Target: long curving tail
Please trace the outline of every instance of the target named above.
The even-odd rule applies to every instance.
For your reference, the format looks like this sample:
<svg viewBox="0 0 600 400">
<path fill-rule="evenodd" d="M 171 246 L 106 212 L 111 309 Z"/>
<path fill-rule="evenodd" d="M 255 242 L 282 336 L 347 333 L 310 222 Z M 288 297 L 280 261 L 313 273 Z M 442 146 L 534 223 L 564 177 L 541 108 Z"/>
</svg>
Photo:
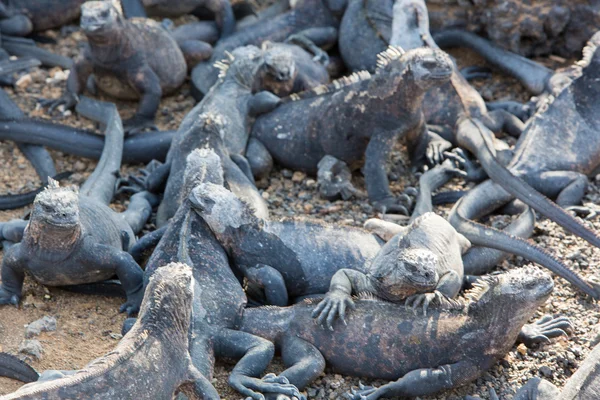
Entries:
<svg viewBox="0 0 600 400">
<path fill-rule="evenodd" d="M 436 33 L 433 37 L 436 42 L 441 48 L 462 47 L 466 47 L 473 50 L 481 56 L 490 64 L 507 74 L 516 78 L 533 94 L 541 94 L 546 88 L 547 82 L 553 74 L 553 71 L 537 63 L 519 55 L 505 50 L 493 44 L 487 40 L 469 32 L 453 29 L 448 30 Z"/>
<path fill-rule="evenodd" d="M 0 210 L 5 210 L 14 209 L 26 206 L 33 202 L 37 194 L 41 192 L 47 185 L 47 182 L 37 189 L 30 191 L 30 192 L 13 195 L 0 195 Z M 63 172 L 56 175 L 52 178 L 58 181 L 68 178 L 73 172 L 67 171 L 68 172 Z"/>
<path fill-rule="evenodd" d="M 563 278 L 585 293 L 596 299 L 600 299 L 600 285 L 591 282 L 587 282 L 543 249 L 525 240 L 505 233 L 494 228 L 489 227 L 470 220 L 462 216 L 459 210 L 462 198 L 455 206 L 451 213 L 450 219 L 450 223 L 473 244 L 492 248 L 518 255 L 524 258 L 542 265 Z"/>
<path fill-rule="evenodd" d="M 8 353 L 0 352 L 0 376 L 18 380 L 27 383 L 36 382 L 40 375 L 30 366 L 16 357 Z"/>
<path fill-rule="evenodd" d="M 527 182 L 511 173 L 508 169 L 498 162 L 494 155 L 493 147 L 487 139 L 493 134 L 478 119 L 466 118 L 458 122 L 457 135 L 457 140 L 460 146 L 466 148 L 476 156 L 492 181 L 520 200 L 570 232 L 582 238 L 600 249 L 600 237 L 581 223 L 562 208 L 529 185 Z"/>
</svg>

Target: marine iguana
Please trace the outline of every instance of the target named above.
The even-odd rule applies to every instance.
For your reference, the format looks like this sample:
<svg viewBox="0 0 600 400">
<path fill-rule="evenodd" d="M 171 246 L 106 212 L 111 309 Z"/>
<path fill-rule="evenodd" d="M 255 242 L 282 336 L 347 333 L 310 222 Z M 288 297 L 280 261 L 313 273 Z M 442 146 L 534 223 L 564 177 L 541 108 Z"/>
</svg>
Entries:
<svg viewBox="0 0 600 400">
<path fill-rule="evenodd" d="M 80 7 L 86 0 L 3 0 L 0 3 L 0 30 L 3 34 L 15 36 L 25 36 L 35 31 L 38 32 L 60 27 L 78 18 L 80 13 Z"/>
<path fill-rule="evenodd" d="M 186 156 L 194 149 L 208 146 L 220 156 L 229 186 L 259 209 L 263 216 L 268 215 L 267 206 L 253 184 L 237 163 L 248 170 L 247 163 L 243 156 L 247 144 L 250 119 L 250 115 L 275 107 L 280 99 L 271 93 L 263 91 L 256 93 L 262 87 L 264 79 L 269 76 L 282 82 L 292 79 L 294 60 L 288 55 L 278 53 L 278 57 L 271 57 L 271 50 L 262 50 L 254 46 L 246 46 L 233 51 L 226 61 L 219 63 L 222 73 L 218 83 L 214 86 L 204 99 L 189 112 L 181 123 L 177 134 L 173 140 L 167 156 L 167 163 L 170 167 L 164 196 L 157 213 L 157 226 L 162 226 L 174 215 L 181 201 L 181 194 Z"/>
<path fill-rule="evenodd" d="M 125 20 L 116 8 L 108 1 L 88 1 L 82 5 L 81 27 L 88 39 L 89 45 L 77 59 L 67 81 L 67 90 L 59 99 L 43 101 L 51 113 L 59 104 L 71 109 L 77 102 L 77 96 L 83 92 L 89 77 L 93 74 L 95 85 L 104 92 L 119 99 L 141 99 L 135 116 L 123 122 L 127 133 L 137 132 L 147 128 L 155 128 L 153 120 L 162 96 L 173 92 L 184 82 L 187 69 L 185 59 L 174 38 L 157 22 L 147 19 Z"/>
<path fill-rule="evenodd" d="M 195 281 L 195 293 L 193 303 L 193 321 L 190 327 L 190 351 L 194 365 L 208 379 L 212 378 L 215 357 L 222 357 L 240 359 L 229 378 L 229 384 L 243 395 L 258 400 L 264 399 L 260 393 L 280 393 L 301 398 L 298 390 L 283 379 L 269 375 L 261 379 L 257 378 L 267 367 L 274 353 L 273 344 L 261 338 L 237 330 L 247 300 L 240 283 L 230 268 L 227 255 L 212 233 L 209 227 L 195 209 L 187 196 L 194 187 L 203 182 L 209 182 L 221 185 L 225 182 L 221 165 L 221 158 L 211 149 L 193 150 L 187 158 L 188 163 L 185 171 L 181 205 L 169 224 L 164 235 L 146 265 L 144 280 L 146 281 L 164 265 L 171 262 L 184 262 L 192 267 Z"/>
<path fill-rule="evenodd" d="M 208 379 L 193 366 L 189 351 L 188 332 L 192 322 L 192 305 L 194 297 L 194 281 L 191 267 L 180 263 L 170 263 L 157 270 L 149 281 L 138 320 L 113 351 L 93 361 L 83 369 L 61 378 L 31 383 L 8 395 L 1 396 L 2 400 L 49 399 L 122 399 L 126 398 L 147 399 L 169 399 L 179 392 L 186 394 L 190 400 L 219 399 L 219 395 Z"/>
<path fill-rule="evenodd" d="M 150 215 L 152 206 L 156 201 L 155 196 L 148 193 L 140 193 L 132 198 L 128 210 L 118 215 L 108 206 L 115 190 L 116 176 L 121 163 L 123 128 L 114 104 L 95 102 L 84 97 L 78 105 L 78 111 L 84 115 L 106 125 L 106 136 L 105 149 L 96 169 L 83 185 L 79 193 L 71 188 L 61 188 L 55 183 L 36 196 L 31 217 L 24 230 L 22 241 L 5 251 L 1 270 L 0 304 L 19 304 L 25 271 L 29 272 L 42 284 L 54 286 L 82 284 L 106 280 L 117 274 L 127 294 L 127 302 L 121 306 L 121 310 L 131 314 L 138 311 L 143 294 L 142 280 L 143 272 L 127 251 L 135 240 L 134 233 L 138 232 Z"/>
<path fill-rule="evenodd" d="M 337 373 L 395 381 L 377 388 L 367 388 L 351 394 L 351 398 L 372 400 L 384 397 L 404 396 L 409 397 L 428 395 L 465 384 L 477 378 L 510 350 L 523 327 L 538 307 L 544 304 L 552 292 L 553 282 L 549 275 L 534 267 L 525 267 L 504 274 L 484 277 L 456 304 L 431 307 L 427 316 L 417 315 L 395 304 L 380 300 L 357 300 L 355 309 L 346 320 L 345 326 L 338 322 L 334 333 L 311 323 L 311 315 L 315 302 L 310 300 L 285 308 L 269 306 L 246 309 L 240 329 L 272 340 L 280 350 L 287 369 L 280 374 L 301 389 L 320 375 L 326 365 Z M 550 329 L 543 327 L 544 334 L 551 336 L 561 334 Z M 559 327 L 568 326 L 568 322 L 560 318 Z"/>
<path fill-rule="evenodd" d="M 230 52 L 239 47 L 247 45 L 254 45 L 259 46 L 265 41 L 282 42 L 291 35 L 301 35 L 309 39 L 320 47 L 334 45 L 337 39 L 337 29 L 339 22 L 337 15 L 341 10 L 340 5 L 340 0 L 301 0 L 293 2 L 291 9 L 263 22 L 250 25 L 239 30 L 230 36 L 220 41 L 214 49 L 211 59 L 196 66 L 192 72 L 191 77 L 198 99 L 207 93 L 218 78 L 219 70 L 212 65 L 225 58 L 226 52 Z"/>
<path fill-rule="evenodd" d="M 390 191 L 385 166 L 394 143 L 402 137 L 407 137 L 409 152 L 414 166 L 424 163 L 426 158 L 431 161 L 440 159 L 439 153 L 451 145 L 435 134 L 427 131 L 421 104 L 426 92 L 446 82 L 452 73 L 452 60 L 440 50 L 430 49 L 415 49 L 404 54 L 399 48 L 391 47 L 380 55 L 380 65 L 375 75 L 362 71 L 324 86 L 282 99 L 282 104 L 271 112 L 258 117 L 252 129 L 253 147 L 248 149 L 246 154 L 254 173 L 262 176 L 269 170 L 272 160 L 287 168 L 316 173 L 318 162 L 326 155 L 331 155 L 349 164 L 358 163 L 364 158 L 363 171 L 370 201 L 378 208 L 397 213 L 401 207 Z"/>
<path fill-rule="evenodd" d="M 537 112 L 528 123 L 525 131 L 517 143 L 513 160 L 507 166 L 507 170 L 495 164 L 486 141 L 485 128 L 471 120 L 464 121 L 465 140 L 480 140 L 471 144 L 481 159 L 488 152 L 487 161 L 482 164 L 495 176 L 494 181 L 487 181 L 477 186 L 456 204 L 450 216 L 450 221 L 461 233 L 474 228 L 468 221 L 485 215 L 516 197 L 567 229 L 596 246 L 600 247 L 600 240 L 596 234 L 575 221 L 569 215 L 539 194 L 527 187 L 524 182 L 544 195 L 555 198 L 558 205 L 567 206 L 579 204 L 586 188 L 587 176 L 595 171 L 600 164 L 600 154 L 594 140 L 590 141 L 598 131 L 598 119 L 594 109 L 599 91 L 594 83 L 598 77 L 598 62 L 600 55 L 596 50 L 600 41 L 600 32 L 588 41 L 582 60 L 561 75 L 560 85 L 554 87 L 553 95 L 547 97 Z M 566 152 L 562 143 L 569 142 L 571 147 Z M 561 132 L 560 135 L 547 132 Z M 480 225 L 477 230 L 483 229 Z"/>
<path fill-rule="evenodd" d="M 459 233 L 442 217 L 430 212 L 417 217 L 408 227 L 401 230 L 384 245 L 371 262 L 364 268 L 365 272 L 344 268 L 337 271 L 331 279 L 329 290 L 324 298 L 314 310 L 312 315 L 318 323 L 332 329 L 333 321 L 338 317 L 345 322 L 346 308 L 355 308 L 351 295 L 367 294 L 395 303 L 406 299 L 406 305 L 412 305 L 414 310 L 421 305 L 424 314 L 432 301 L 442 302 L 457 296 L 463 285 L 463 271 L 462 254 L 471 247 L 471 243 Z"/>
<path fill-rule="evenodd" d="M 385 49 L 387 45 L 399 46 L 406 50 L 424 47 L 439 48 L 430 33 L 428 11 L 424 0 L 398 0 L 394 1 L 362 0 L 351 0 L 343 18 L 340 28 L 340 51 L 347 65 L 353 70 L 363 68 L 372 71 L 376 68 L 377 53 Z M 453 133 L 455 124 L 460 115 L 464 114 L 481 119 L 495 134 L 503 130 L 513 136 L 518 136 L 523 129 L 523 124 L 518 118 L 503 109 L 488 111 L 481 95 L 473 88 L 459 71 L 456 65 L 452 63 L 453 71 L 449 81 L 428 91 L 423 101 L 423 110 L 427 123 L 442 128 L 439 134 L 448 141 L 456 143 Z M 499 141 L 498 146 L 503 145 Z"/>
</svg>

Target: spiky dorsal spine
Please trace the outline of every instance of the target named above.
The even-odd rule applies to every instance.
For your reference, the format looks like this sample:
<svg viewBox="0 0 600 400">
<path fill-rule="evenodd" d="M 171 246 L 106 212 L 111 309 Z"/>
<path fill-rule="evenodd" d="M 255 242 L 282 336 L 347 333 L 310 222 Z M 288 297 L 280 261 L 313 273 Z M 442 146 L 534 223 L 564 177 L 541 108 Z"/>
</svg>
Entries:
<svg viewBox="0 0 600 400">
<path fill-rule="evenodd" d="M 226 75 L 229 68 L 235 59 L 235 58 L 232 53 L 228 52 L 230 51 L 225 51 L 225 54 L 227 58 L 219 61 L 217 61 L 212 65 L 219 70 L 218 79 L 223 79 Z"/>
<path fill-rule="evenodd" d="M 376 73 L 378 73 L 388 65 L 391 61 L 397 60 L 405 54 L 405 52 L 400 46 L 396 46 L 390 45 L 388 48 L 377 55 L 377 66 Z"/>
<path fill-rule="evenodd" d="M 349 86 L 362 81 L 371 79 L 371 75 L 368 71 L 364 70 L 353 73 L 348 76 L 337 79 L 328 84 L 323 84 L 309 90 L 293 94 L 281 100 L 283 103 L 292 102 L 310 98 L 316 97 L 339 90 L 347 86 Z"/>
</svg>

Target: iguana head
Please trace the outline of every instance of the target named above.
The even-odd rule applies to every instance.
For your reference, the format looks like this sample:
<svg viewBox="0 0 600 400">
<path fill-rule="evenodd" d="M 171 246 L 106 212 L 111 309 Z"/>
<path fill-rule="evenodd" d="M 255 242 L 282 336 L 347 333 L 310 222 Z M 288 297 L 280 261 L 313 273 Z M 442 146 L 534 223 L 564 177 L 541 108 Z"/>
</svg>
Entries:
<svg viewBox="0 0 600 400">
<path fill-rule="evenodd" d="M 297 76 L 297 72 L 295 62 L 291 53 L 285 46 L 279 46 L 268 41 L 267 41 L 262 44 L 262 49 L 264 53 L 264 61 L 263 70 L 274 79 L 281 82 L 292 80 Z"/>
<path fill-rule="evenodd" d="M 82 29 L 87 36 L 103 36 L 113 31 L 119 25 L 121 16 L 118 9 L 114 6 L 112 1 L 89 1 L 81 4 L 81 12 L 80 25 Z"/>
<path fill-rule="evenodd" d="M 208 148 L 194 149 L 186 158 L 186 164 L 183 181 L 183 188 L 181 194 L 182 201 L 189 196 L 193 189 L 200 184 L 208 182 L 222 186 L 224 184 L 223 171 L 220 158 L 212 149 Z"/>
<path fill-rule="evenodd" d="M 377 296 L 392 301 L 399 301 L 413 294 L 431 292 L 436 288 L 439 278 L 437 271 L 438 259 L 436 255 L 428 249 L 419 247 L 412 247 L 406 238 L 395 237 L 383 246 L 368 268 L 367 275 L 377 290 Z"/>
<path fill-rule="evenodd" d="M 73 188 L 67 187 L 60 187 L 57 181 L 50 179 L 48 187 L 37 195 L 34 200 L 30 223 L 49 225 L 55 230 L 71 230 L 79 225 L 79 197 L 77 193 Z"/>
<path fill-rule="evenodd" d="M 437 49 L 425 48 L 418 48 L 407 52 L 405 56 L 408 70 L 414 81 L 421 89 L 426 90 L 437 86 L 449 80 L 453 70 L 453 62 L 447 53 Z"/>
<path fill-rule="evenodd" d="M 497 315 L 499 310 L 504 310 L 506 314 L 510 316 L 511 320 L 522 318 L 526 321 L 535 309 L 542 305 L 550 295 L 554 286 L 553 281 L 549 274 L 534 266 L 527 266 L 520 268 L 516 268 L 506 273 L 483 277 L 473 285 L 472 289 L 465 294 L 469 301 L 469 312 L 485 315 L 487 319 L 491 315 Z"/>
<path fill-rule="evenodd" d="M 187 340 L 192 311 L 192 302 L 194 294 L 194 281 L 191 267 L 185 264 L 173 262 L 165 266 L 158 268 L 150 278 L 139 314 L 139 319 L 141 326 L 152 334 L 166 335 L 172 339 Z"/>
<path fill-rule="evenodd" d="M 210 183 L 203 183 L 194 188 L 189 197 L 192 208 L 204 219 L 211 229 L 216 235 L 223 234 L 227 228 L 238 228 L 243 225 L 251 223 L 255 220 L 251 208 L 233 193 L 225 188 L 221 185 Z"/>
</svg>

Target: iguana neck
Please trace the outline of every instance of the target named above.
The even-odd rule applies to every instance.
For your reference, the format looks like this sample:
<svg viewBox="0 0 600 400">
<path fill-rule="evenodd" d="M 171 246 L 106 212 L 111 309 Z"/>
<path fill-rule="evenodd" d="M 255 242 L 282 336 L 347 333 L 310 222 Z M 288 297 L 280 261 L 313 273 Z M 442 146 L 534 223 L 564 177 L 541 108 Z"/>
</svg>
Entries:
<svg viewBox="0 0 600 400">
<path fill-rule="evenodd" d="M 109 34 L 103 35 L 86 35 L 90 48 L 95 59 L 97 59 L 103 63 L 109 63 L 116 60 L 122 56 L 122 50 L 125 46 L 127 38 L 123 33 L 124 27 L 120 23 L 117 29 L 112 30 Z"/>
<path fill-rule="evenodd" d="M 58 254 L 63 257 L 69 254 L 78 244 L 82 235 L 82 230 L 80 224 L 67 228 L 58 227 L 45 222 L 34 216 L 25 229 L 24 240 L 30 248 L 37 250 L 43 258 L 47 258 L 54 254 Z"/>
</svg>

